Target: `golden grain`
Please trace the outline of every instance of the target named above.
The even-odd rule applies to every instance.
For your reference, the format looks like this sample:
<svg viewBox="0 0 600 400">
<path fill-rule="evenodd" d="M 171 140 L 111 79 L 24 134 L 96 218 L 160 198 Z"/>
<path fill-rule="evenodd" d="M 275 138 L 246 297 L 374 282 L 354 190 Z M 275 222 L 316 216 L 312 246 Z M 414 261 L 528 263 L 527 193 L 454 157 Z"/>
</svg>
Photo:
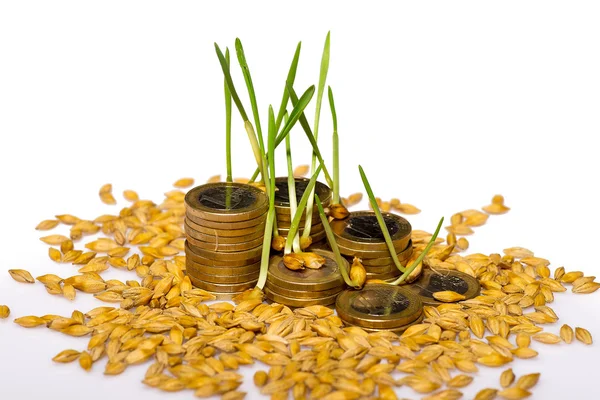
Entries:
<svg viewBox="0 0 600 400">
<path fill-rule="evenodd" d="M 511 367 L 508 369 L 502 372 L 500 376 L 500 385 L 504 388 L 511 386 L 515 379 L 515 376 Z"/>
<path fill-rule="evenodd" d="M 526 398 L 530 396 L 531 394 L 530 392 L 524 389 L 515 386 L 498 392 L 498 395 L 503 398 L 509 400 L 518 400 Z"/>
<path fill-rule="evenodd" d="M 580 327 L 576 327 L 575 330 L 575 336 L 577 340 L 587 345 L 591 345 L 593 342 L 592 336 L 588 330 Z"/>
<path fill-rule="evenodd" d="M 34 278 L 31 275 L 28 271 L 20 269 L 12 269 L 7 271 L 9 272 L 9 273 L 14 280 L 18 282 L 25 283 L 29 283 L 31 284 L 35 282 Z"/>
</svg>

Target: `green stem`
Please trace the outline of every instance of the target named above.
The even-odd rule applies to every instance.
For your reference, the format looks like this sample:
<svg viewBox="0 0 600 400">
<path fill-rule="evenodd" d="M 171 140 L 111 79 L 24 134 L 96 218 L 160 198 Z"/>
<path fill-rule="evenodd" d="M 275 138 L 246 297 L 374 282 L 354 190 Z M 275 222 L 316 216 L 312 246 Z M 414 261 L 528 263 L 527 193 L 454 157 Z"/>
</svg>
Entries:
<svg viewBox="0 0 600 400">
<path fill-rule="evenodd" d="M 440 220 L 436 229 L 427 246 L 419 256 L 401 276 L 395 281 L 390 284 L 397 285 L 403 282 L 414 270 L 422 261 L 429 251 L 434 244 L 438 235 L 444 220 L 443 216 Z"/>
<path fill-rule="evenodd" d="M 308 182 L 307 187 L 298 205 L 298 207 L 291 223 L 286 242 L 286 249 L 291 249 L 292 244 L 293 240 L 297 233 L 302 215 L 303 214 L 307 204 L 310 191 L 312 190 L 316 182 L 316 180 L 321 170 L 321 164 L 319 166 L 313 175 Z M 284 254 L 290 254 L 288 252 Z"/>
<path fill-rule="evenodd" d="M 405 268 L 401 264 L 398 259 L 396 250 L 394 246 L 381 212 L 377 203 L 374 195 L 363 168 L 359 164 L 359 171 L 364 185 L 366 190 L 372 207 L 375 214 L 381 230 L 384 236 L 386 244 L 396 267 L 402 272 L 405 272 Z"/>
<path fill-rule="evenodd" d="M 286 153 L 288 173 L 288 178 L 287 176 L 288 184 L 289 199 L 290 209 L 290 218 L 293 218 L 295 216 L 297 208 L 297 203 L 295 183 L 295 179 L 293 175 L 293 167 L 291 151 L 291 136 L 287 135 L 285 140 L 286 142 Z M 295 253 L 300 253 L 301 251 L 299 235 L 295 234 L 293 241 L 293 249 Z M 288 241 L 286 241 L 285 255 L 291 253 L 291 248 L 288 248 Z"/>
<path fill-rule="evenodd" d="M 328 87 L 328 94 L 329 102 L 331 110 L 333 125 L 333 191 L 333 195 L 332 204 L 339 204 L 340 200 L 340 194 L 339 164 L 339 144 L 337 124 L 337 114 L 336 112 L 333 94 L 331 87 Z"/>
<path fill-rule="evenodd" d="M 348 286 L 353 287 L 358 289 L 361 287 L 355 283 L 351 280 L 349 276 L 349 272 L 344 268 L 345 262 L 341 254 L 333 233 L 329 224 L 328 218 L 325 213 L 321 202 L 318 196 L 319 195 L 315 195 L 315 199 L 317 207 L 319 211 L 320 218 L 325 230 L 328 242 L 334 254 L 340 271 L 345 282 Z"/>
<path fill-rule="evenodd" d="M 231 94 L 228 87 L 226 80 L 224 80 L 225 105 L 226 109 L 226 155 L 227 173 L 226 182 L 233 182 L 232 173 L 231 150 L 231 128 L 232 106 L 232 101 Z M 230 65 L 230 55 L 229 50 L 227 47 L 225 57 L 229 69 Z"/>
<path fill-rule="evenodd" d="M 287 77 L 286 82 L 291 82 L 292 85 L 295 80 L 296 74 L 299 58 L 301 47 L 301 42 L 299 42 L 296 49 Z M 289 94 L 286 86 L 284 90 L 281 103 L 277 117 L 275 127 L 278 132 L 283 119 L 284 115 L 286 111 L 287 104 L 289 100 Z"/>
</svg>

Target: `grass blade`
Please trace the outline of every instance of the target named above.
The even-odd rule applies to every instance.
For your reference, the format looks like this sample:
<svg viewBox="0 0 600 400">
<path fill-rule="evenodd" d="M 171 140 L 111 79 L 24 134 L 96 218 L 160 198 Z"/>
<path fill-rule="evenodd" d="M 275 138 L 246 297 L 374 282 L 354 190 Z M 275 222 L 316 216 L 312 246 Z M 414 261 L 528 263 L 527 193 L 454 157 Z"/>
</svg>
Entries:
<svg viewBox="0 0 600 400">
<path fill-rule="evenodd" d="M 291 135 L 287 135 L 285 140 L 286 142 L 286 153 L 288 173 L 288 186 L 290 209 L 290 215 L 292 219 L 295 216 L 297 208 L 297 203 L 295 183 L 295 179 L 293 175 L 293 167 L 291 151 Z M 293 248 L 294 252 L 301 252 L 300 243 L 298 234 L 295 234 L 293 240 Z M 285 248 L 285 254 L 288 254 L 291 250 L 291 248 Z"/>
<path fill-rule="evenodd" d="M 333 126 L 333 189 L 333 195 L 332 204 L 339 204 L 340 200 L 340 190 L 339 183 L 340 185 L 339 172 L 339 143 L 337 125 L 337 114 L 336 112 L 333 94 L 331 87 L 328 87 L 328 97 L 332 116 Z"/>
<path fill-rule="evenodd" d="M 235 103 L 237 108 L 240 113 L 243 120 L 248 122 L 248 117 L 235 88 L 230 74 L 229 65 L 226 59 L 216 42 L 215 45 L 215 50 L 221 66 L 224 76 L 227 85 L 231 94 L 232 98 Z"/>
<path fill-rule="evenodd" d="M 286 80 L 286 82 L 290 82 L 292 85 L 294 84 L 297 70 L 301 47 L 301 42 L 299 42 L 296 49 Z M 278 132 L 283 119 L 283 117 L 286 111 L 288 100 L 289 102 L 289 94 L 286 86 L 284 90 L 281 103 L 277 117 L 275 126 Z"/>
<path fill-rule="evenodd" d="M 226 111 L 226 155 L 227 173 L 226 182 L 233 182 L 232 173 L 231 150 L 231 128 L 232 106 L 232 101 L 231 94 L 228 87 L 226 80 L 224 80 L 225 105 Z M 226 48 L 225 58 L 229 69 L 230 61 L 230 57 L 229 50 L 230 49 Z"/>
<path fill-rule="evenodd" d="M 381 230 L 384 236 L 386 244 L 396 267 L 402 272 L 405 272 L 405 268 L 402 266 L 397 257 L 397 254 L 388 230 L 374 195 L 372 189 L 364 172 L 363 168 L 359 164 L 359 170 L 365 189 L 367 192 L 370 202 L 379 224 Z"/>
</svg>

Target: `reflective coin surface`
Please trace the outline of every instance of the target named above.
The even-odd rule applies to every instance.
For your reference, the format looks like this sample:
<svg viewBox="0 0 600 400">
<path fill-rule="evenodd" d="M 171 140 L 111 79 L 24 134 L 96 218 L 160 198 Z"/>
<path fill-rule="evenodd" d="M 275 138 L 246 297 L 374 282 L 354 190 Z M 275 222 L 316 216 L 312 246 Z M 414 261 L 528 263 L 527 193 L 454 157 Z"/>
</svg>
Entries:
<svg viewBox="0 0 600 400">
<path fill-rule="evenodd" d="M 265 222 L 267 214 L 263 214 L 255 218 L 246 221 L 236 222 L 217 222 L 195 217 L 187 213 L 186 213 L 185 217 L 187 221 L 190 221 L 195 224 L 208 228 L 213 228 L 218 230 L 235 229 L 242 229 L 256 226 L 261 224 Z"/>
<path fill-rule="evenodd" d="M 266 194 L 259 189 L 253 186 L 245 184 L 226 182 L 220 182 L 218 183 L 211 183 L 196 187 L 190 190 L 185 197 L 186 212 L 190 215 L 201 219 L 219 222 L 237 222 L 250 220 L 258 217 L 262 215 L 267 211 L 268 205 L 268 199 Z"/>
<path fill-rule="evenodd" d="M 327 289 L 322 291 L 315 291 L 295 290 L 283 288 L 278 286 L 271 282 L 272 281 L 267 280 L 266 285 L 272 292 L 291 298 L 302 299 L 308 299 L 321 298 L 330 296 L 338 294 L 345 288 L 345 285 L 341 285 L 337 287 L 331 289 Z"/>
<path fill-rule="evenodd" d="M 190 259 L 186 259 L 186 266 L 188 274 L 193 275 L 203 274 L 216 275 L 242 275 L 251 273 L 260 270 L 260 261 L 256 263 L 245 266 L 237 267 L 229 267 L 219 266 L 215 267 L 196 263 Z"/>
<path fill-rule="evenodd" d="M 275 195 L 275 207 L 281 209 L 289 209 L 290 202 L 287 177 L 278 177 L 275 181 L 276 190 Z M 332 194 L 331 189 L 326 185 L 318 181 L 315 184 L 315 192 L 319 197 L 324 207 L 330 203 Z M 296 201 L 299 202 L 306 189 L 310 179 L 304 178 L 295 178 Z"/>
<path fill-rule="evenodd" d="M 187 240 L 194 248 L 198 248 L 206 250 L 210 250 L 216 252 L 221 252 L 225 253 L 232 252 L 237 252 L 250 250 L 258 246 L 262 245 L 263 237 L 258 238 L 247 242 L 243 242 L 232 244 L 217 243 L 219 242 L 214 243 L 197 240 L 193 237 L 188 235 Z"/>
<path fill-rule="evenodd" d="M 245 290 L 252 288 L 256 286 L 257 281 L 256 279 L 252 281 L 244 283 L 234 284 L 222 284 L 210 283 L 202 281 L 190 276 L 190 279 L 193 285 L 198 288 L 212 292 L 223 293 L 229 293 L 242 292 Z"/>
<path fill-rule="evenodd" d="M 379 250 L 375 251 L 363 250 L 358 250 L 355 248 L 350 248 L 343 245 L 338 242 L 338 246 L 341 254 L 348 256 L 355 256 L 360 258 L 364 260 L 378 258 L 389 258 L 391 259 L 389 250 Z M 409 240 L 407 246 L 404 250 L 398 252 L 397 254 L 398 258 L 407 259 L 410 257 L 409 253 L 412 254 L 412 242 L 413 241 Z"/>
<path fill-rule="evenodd" d="M 458 293 L 464 295 L 467 300 L 478 296 L 480 292 L 480 285 L 477 279 L 467 274 L 455 270 L 439 269 L 433 270 L 426 268 L 415 282 L 406 286 L 407 288 L 420 297 L 422 302 L 427 305 L 437 305 L 444 304 L 433 298 L 433 293 L 441 291 L 453 291 Z"/>
<path fill-rule="evenodd" d="M 201 255 L 196 253 L 197 249 L 190 245 L 186 239 L 185 249 L 186 259 L 190 260 L 199 264 L 216 267 L 218 266 L 231 267 L 247 266 L 248 265 L 254 264 L 260 261 L 261 255 L 256 256 L 251 258 L 236 260 L 236 261 L 229 260 L 213 259 L 207 258 Z"/>
<path fill-rule="evenodd" d="M 337 294 L 330 296 L 322 298 L 304 299 L 291 298 L 274 293 L 270 289 L 265 287 L 265 292 L 266 298 L 272 302 L 280 303 L 290 307 L 305 307 L 313 305 L 330 305 L 335 303 L 336 301 Z"/>
<path fill-rule="evenodd" d="M 360 211 L 358 212 L 353 212 L 345 219 L 331 221 L 330 225 L 339 245 L 356 250 L 373 251 L 388 251 L 386 243 L 378 222 L 375 213 L 370 211 Z M 405 219 L 395 214 L 387 213 L 382 213 L 384 220 L 389 232 L 395 248 L 399 251 L 404 250 L 407 246 L 411 236 L 412 228 L 409 222 Z"/>
<path fill-rule="evenodd" d="M 264 235 L 264 231 L 257 230 L 253 233 L 245 236 L 234 237 L 216 236 L 214 235 L 215 231 L 211 234 L 205 234 L 194 230 L 187 222 L 184 224 L 184 228 L 186 235 L 200 241 L 213 243 L 226 244 L 237 244 L 246 242 L 257 239 L 262 239 Z"/>
</svg>

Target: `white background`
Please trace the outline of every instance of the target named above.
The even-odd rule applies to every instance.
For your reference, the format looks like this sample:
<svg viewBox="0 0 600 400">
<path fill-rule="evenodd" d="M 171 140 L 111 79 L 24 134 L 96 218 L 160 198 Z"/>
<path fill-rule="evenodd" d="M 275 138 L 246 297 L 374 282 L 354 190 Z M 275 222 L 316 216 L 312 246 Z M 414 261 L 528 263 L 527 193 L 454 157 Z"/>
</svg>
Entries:
<svg viewBox="0 0 600 400">
<path fill-rule="evenodd" d="M 176 178 L 193 175 L 198 182 L 225 171 L 223 81 L 212 42 L 233 48 L 234 38 L 242 37 L 264 120 L 269 102 L 279 106 L 284 81 L 297 41 L 304 41 L 295 89 L 300 92 L 318 80 L 320 55 L 327 30 L 332 30 L 329 83 L 334 88 L 338 110 L 343 194 L 362 190 L 356 164 L 362 163 L 376 192 L 382 199 L 397 197 L 424 210 L 410 219 L 414 227 L 431 231 L 440 216 L 487 204 L 495 193 L 502 193 L 512 210 L 506 215 L 493 217 L 470 238 L 472 252 L 496 253 L 509 246 L 526 246 L 558 266 L 597 275 L 598 173 L 598 145 L 600 94 L 600 16 L 597 2 L 347 2 L 226 2 L 84 1 L 0 1 L 0 207 L 1 269 L 24 268 L 36 276 L 46 273 L 75 274 L 75 268 L 51 262 L 34 228 L 39 221 L 66 212 L 87 219 L 119 209 L 101 204 L 96 194 L 102 183 L 113 183 L 117 197 L 129 187 L 158 202 Z M 14 282 L 5 271 L 0 273 L 0 304 L 8 304 L 13 311 L 9 320 L 0 321 L 0 399 L 59 398 L 63 399 L 192 398 L 192 393 L 165 394 L 140 384 L 145 368 L 135 366 L 119 377 L 103 377 L 103 363 L 87 374 L 76 365 L 55 365 L 50 358 L 65 348 L 84 349 L 88 340 L 67 337 L 42 328 L 25 331 L 11 321 L 23 315 L 68 314 L 75 308 L 85 311 L 101 303 L 81 293 L 75 302 L 48 295 L 41 284 L 27 285 Z M 579 344 L 533 345 L 541 355 L 535 360 L 513 362 L 515 373 L 543 372 L 533 399 L 597 399 L 599 343 L 589 347 Z M 557 295 L 553 305 L 561 320 L 547 329 L 557 334 L 561 322 L 586 327 L 600 340 L 600 294 L 574 295 L 570 292 Z M 238 115 L 234 108 L 234 176 L 249 176 L 254 162 Z M 482 368 L 474 383 L 464 391 L 467 400 L 483 387 L 497 387 L 500 370 Z M 326 159 L 330 161 L 331 120 L 324 100 L 320 143 Z M 300 128 L 293 133 L 295 164 L 309 162 L 308 144 Z M 240 71 L 234 62 L 234 78 L 243 101 L 250 108 Z M 241 388 L 256 398 L 251 378 Z M 105 276 L 124 279 L 129 275 L 112 271 Z M 404 389 L 398 393 L 415 399 L 415 393 Z M 314 102 L 306 112 L 312 123 Z M 283 173 L 283 153 L 279 153 L 279 169 Z"/>
</svg>

